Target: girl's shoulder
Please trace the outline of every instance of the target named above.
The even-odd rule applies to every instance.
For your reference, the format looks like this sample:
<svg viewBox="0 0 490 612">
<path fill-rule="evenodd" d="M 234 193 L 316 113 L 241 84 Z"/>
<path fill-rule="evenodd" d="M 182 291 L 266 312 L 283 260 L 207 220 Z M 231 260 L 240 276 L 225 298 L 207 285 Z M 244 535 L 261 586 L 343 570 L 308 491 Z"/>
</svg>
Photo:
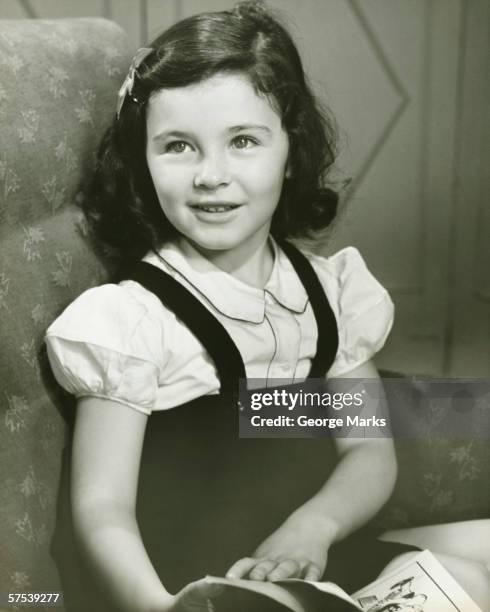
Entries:
<svg viewBox="0 0 490 612">
<path fill-rule="evenodd" d="M 108 283 L 88 289 L 78 296 L 52 323 L 46 331 L 46 338 L 61 338 L 74 342 L 92 343 L 123 354 L 130 354 L 138 358 L 153 359 L 160 361 L 158 343 L 153 340 L 162 332 L 165 321 L 161 313 L 161 305 L 158 298 L 134 281 L 124 281 L 118 284 Z"/>
<path fill-rule="evenodd" d="M 125 281 L 119 284 L 106 284 L 86 290 L 71 303 L 47 329 L 45 340 L 52 370 L 59 384 L 76 397 L 91 396 L 107 398 L 130 406 L 149 415 L 156 401 L 158 382 L 169 360 L 168 341 L 164 341 L 166 322 L 160 302 L 154 300 L 154 296 L 134 281 Z"/>
<path fill-rule="evenodd" d="M 345 307 L 351 303 L 356 305 L 357 309 L 364 309 L 379 302 L 390 300 L 388 292 L 370 271 L 364 259 L 356 247 L 348 246 L 329 256 L 318 255 L 305 250 L 304 253 L 309 260 L 318 276 L 330 300 Z"/>
<path fill-rule="evenodd" d="M 330 256 L 326 257 L 307 252 L 303 252 L 311 263 L 323 287 L 336 318 L 339 337 L 339 347 L 335 361 L 328 374 L 331 377 L 347 373 L 373 357 L 383 346 L 391 330 L 394 319 L 394 306 L 388 292 L 370 271 L 359 251 L 353 247 L 347 247 Z"/>
</svg>

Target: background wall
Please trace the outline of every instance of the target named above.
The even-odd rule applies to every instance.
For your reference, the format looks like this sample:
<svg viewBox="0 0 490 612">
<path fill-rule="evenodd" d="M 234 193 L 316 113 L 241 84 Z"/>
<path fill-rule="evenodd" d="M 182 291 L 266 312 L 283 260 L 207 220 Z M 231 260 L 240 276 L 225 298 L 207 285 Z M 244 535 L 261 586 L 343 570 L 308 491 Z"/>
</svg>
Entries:
<svg viewBox="0 0 490 612">
<path fill-rule="evenodd" d="M 488 106 L 490 84 L 488 76 L 490 5 L 487 0 L 270 0 L 270 4 L 282 11 L 300 48 L 315 89 L 333 111 L 341 128 L 341 153 L 337 169 L 338 179 L 353 177 L 344 197 L 345 209 L 335 230 L 317 246 L 325 254 L 351 243 L 360 249 L 373 272 L 390 291 L 397 309 L 396 323 L 388 344 L 378 357 L 378 365 L 405 372 L 452 376 L 489 377 L 490 369 L 490 224 L 488 169 L 490 165 Z M 42 18 L 100 16 L 116 20 L 127 32 L 136 49 L 178 19 L 203 10 L 219 10 L 235 4 L 229 0 L 84 0 L 0 0 L 0 18 Z"/>
</svg>

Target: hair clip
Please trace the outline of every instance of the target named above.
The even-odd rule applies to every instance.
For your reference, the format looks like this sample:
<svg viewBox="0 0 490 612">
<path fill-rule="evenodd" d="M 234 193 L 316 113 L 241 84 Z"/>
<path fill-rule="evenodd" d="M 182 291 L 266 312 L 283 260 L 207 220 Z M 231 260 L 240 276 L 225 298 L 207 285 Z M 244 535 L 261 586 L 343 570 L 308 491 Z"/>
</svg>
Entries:
<svg viewBox="0 0 490 612">
<path fill-rule="evenodd" d="M 144 47 L 137 50 L 133 58 L 127 75 L 118 93 L 118 97 L 116 111 L 118 119 L 127 94 L 131 95 L 134 84 L 136 70 L 140 66 L 141 62 L 155 49 Z"/>
</svg>

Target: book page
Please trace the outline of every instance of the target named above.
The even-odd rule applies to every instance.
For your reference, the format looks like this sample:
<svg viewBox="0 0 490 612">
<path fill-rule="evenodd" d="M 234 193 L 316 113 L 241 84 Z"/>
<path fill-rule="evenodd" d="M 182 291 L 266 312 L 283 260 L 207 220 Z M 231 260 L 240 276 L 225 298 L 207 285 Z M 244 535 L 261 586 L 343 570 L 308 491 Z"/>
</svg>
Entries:
<svg viewBox="0 0 490 612">
<path fill-rule="evenodd" d="M 313 599 L 312 594 L 317 593 L 316 601 L 320 601 L 320 594 L 333 596 L 339 600 L 338 608 L 340 608 L 340 601 L 350 604 L 344 608 L 350 610 L 354 608 L 361 610 L 363 609 L 340 587 L 336 584 L 331 582 L 321 582 L 309 581 L 298 579 L 286 579 L 275 583 L 281 585 L 289 591 L 294 593 L 301 598 L 302 595 Z"/>
<path fill-rule="evenodd" d="M 225 578 L 210 576 L 202 579 L 209 583 L 223 585 L 224 593 L 214 600 L 216 612 L 223 610 L 237 612 L 257 610 L 274 612 L 285 609 L 294 612 L 313 612 L 320 611 L 339 612 L 357 610 L 364 612 L 483 612 L 473 600 L 430 552 L 426 550 L 417 555 L 410 561 L 393 572 L 379 579 L 350 596 L 335 584 L 328 582 L 312 582 L 296 579 L 290 579 L 274 582 L 267 582 L 239 579 L 230 580 Z"/>
<path fill-rule="evenodd" d="M 427 550 L 422 552 L 405 565 L 356 592 L 352 596 L 364 612 L 482 612 L 479 607 L 431 553 Z"/>
<path fill-rule="evenodd" d="M 273 582 L 268 582 L 240 579 L 229 579 L 211 576 L 207 576 L 203 580 L 210 584 L 217 584 L 224 587 L 224 592 L 212 601 L 217 611 L 249 612 L 253 610 L 272 612 L 285 609 L 294 612 L 308 612 L 328 610 L 332 612 L 349 612 L 353 610 L 363 610 L 342 589 L 333 583 L 325 582 L 310 582 L 298 579 L 290 579 Z M 201 581 L 192 584 L 198 585 Z"/>
<path fill-rule="evenodd" d="M 210 584 L 217 584 L 224 587 L 224 593 L 216 598 L 213 602 L 217 610 L 223 609 L 227 610 L 229 605 L 233 603 L 233 609 L 237 612 L 253 609 L 253 600 L 258 597 L 255 605 L 255 609 L 266 609 L 266 604 L 265 599 L 270 599 L 269 604 L 271 609 L 276 609 L 271 605 L 276 603 L 276 608 L 281 606 L 293 612 L 305 612 L 303 605 L 295 596 L 273 582 L 268 582 L 240 579 L 230 579 L 208 575 L 203 580 Z M 263 600 L 261 605 L 260 599 Z"/>
</svg>

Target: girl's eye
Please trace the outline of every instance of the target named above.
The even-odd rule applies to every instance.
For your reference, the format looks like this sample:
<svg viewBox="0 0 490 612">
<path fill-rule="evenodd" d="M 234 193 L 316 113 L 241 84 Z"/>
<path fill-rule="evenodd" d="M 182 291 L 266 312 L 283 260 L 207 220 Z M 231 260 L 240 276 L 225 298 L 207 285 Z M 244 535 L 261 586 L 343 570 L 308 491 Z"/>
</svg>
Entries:
<svg viewBox="0 0 490 612">
<path fill-rule="evenodd" d="M 168 143 L 165 148 L 166 153 L 167 152 L 176 153 L 184 153 L 188 145 L 186 142 L 182 141 L 174 141 L 169 143 Z"/>
<path fill-rule="evenodd" d="M 242 149 L 249 148 L 253 146 L 258 144 L 256 140 L 248 136 L 241 135 L 236 137 L 233 140 L 234 146 L 238 149 Z"/>
</svg>

